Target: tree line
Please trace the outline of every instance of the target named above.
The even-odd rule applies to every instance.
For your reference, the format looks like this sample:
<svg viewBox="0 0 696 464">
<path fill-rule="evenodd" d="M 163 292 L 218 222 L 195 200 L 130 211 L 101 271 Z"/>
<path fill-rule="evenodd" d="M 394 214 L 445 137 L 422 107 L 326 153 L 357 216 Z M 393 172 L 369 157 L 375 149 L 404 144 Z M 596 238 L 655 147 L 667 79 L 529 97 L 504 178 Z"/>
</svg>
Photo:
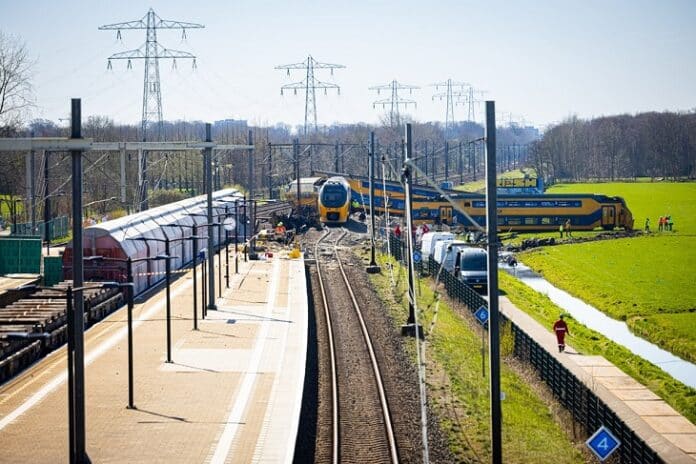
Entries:
<svg viewBox="0 0 696 464">
<path fill-rule="evenodd" d="M 530 159 L 538 173 L 549 183 L 592 179 L 605 180 L 634 179 L 644 177 L 654 179 L 661 178 L 674 180 L 696 178 L 696 110 L 687 112 L 649 112 L 632 115 L 616 115 L 585 120 L 572 117 L 548 129 L 540 140 L 532 145 Z"/>
</svg>

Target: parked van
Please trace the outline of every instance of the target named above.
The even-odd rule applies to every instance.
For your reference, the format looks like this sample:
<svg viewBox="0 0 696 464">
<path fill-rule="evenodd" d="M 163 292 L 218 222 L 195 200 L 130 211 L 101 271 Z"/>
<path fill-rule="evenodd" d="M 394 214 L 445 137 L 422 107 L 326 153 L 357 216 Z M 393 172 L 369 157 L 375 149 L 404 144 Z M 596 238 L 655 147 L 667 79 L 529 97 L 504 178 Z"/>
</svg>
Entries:
<svg viewBox="0 0 696 464">
<path fill-rule="evenodd" d="M 456 240 L 442 240 L 437 242 L 434 248 L 433 255 L 433 259 L 447 270 L 454 273 L 455 264 L 458 252 L 462 248 L 470 247 L 471 245 L 464 241 Z"/>
<path fill-rule="evenodd" d="M 477 247 L 467 247 L 458 250 L 455 262 L 455 271 L 458 279 L 465 283 L 479 293 L 487 293 L 487 250 Z"/>
<path fill-rule="evenodd" d="M 428 232 L 423 234 L 421 242 L 421 250 L 422 258 L 424 262 L 428 260 L 433 254 L 436 244 L 440 241 L 453 241 L 455 237 L 454 233 L 446 232 Z"/>
</svg>

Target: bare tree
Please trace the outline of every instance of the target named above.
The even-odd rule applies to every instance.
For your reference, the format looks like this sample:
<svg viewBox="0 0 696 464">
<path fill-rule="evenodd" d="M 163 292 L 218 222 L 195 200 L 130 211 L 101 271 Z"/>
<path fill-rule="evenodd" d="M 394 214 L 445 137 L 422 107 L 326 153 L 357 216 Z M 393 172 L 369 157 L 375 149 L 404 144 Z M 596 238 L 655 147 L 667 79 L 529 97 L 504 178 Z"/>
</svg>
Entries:
<svg viewBox="0 0 696 464">
<path fill-rule="evenodd" d="M 34 63 L 30 58 L 25 44 L 19 38 L 0 32 L 0 127 L 6 129 L 18 126 L 22 118 L 34 104 L 30 75 Z"/>
</svg>

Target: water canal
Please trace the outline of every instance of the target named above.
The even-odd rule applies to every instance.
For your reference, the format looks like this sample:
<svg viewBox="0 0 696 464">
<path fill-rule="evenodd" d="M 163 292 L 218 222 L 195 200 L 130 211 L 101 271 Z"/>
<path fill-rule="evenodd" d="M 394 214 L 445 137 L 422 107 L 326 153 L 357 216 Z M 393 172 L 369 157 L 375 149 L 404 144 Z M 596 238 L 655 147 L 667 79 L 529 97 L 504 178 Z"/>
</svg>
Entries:
<svg viewBox="0 0 696 464">
<path fill-rule="evenodd" d="M 519 263 L 515 270 L 506 265 L 499 266 L 536 291 L 548 296 L 551 301 L 560 307 L 580 323 L 600 333 L 606 337 L 663 370 L 676 379 L 692 388 L 696 388 L 696 365 L 688 361 L 684 360 L 632 333 L 625 322 L 613 319 L 594 307 L 554 286 L 526 265 Z"/>
</svg>

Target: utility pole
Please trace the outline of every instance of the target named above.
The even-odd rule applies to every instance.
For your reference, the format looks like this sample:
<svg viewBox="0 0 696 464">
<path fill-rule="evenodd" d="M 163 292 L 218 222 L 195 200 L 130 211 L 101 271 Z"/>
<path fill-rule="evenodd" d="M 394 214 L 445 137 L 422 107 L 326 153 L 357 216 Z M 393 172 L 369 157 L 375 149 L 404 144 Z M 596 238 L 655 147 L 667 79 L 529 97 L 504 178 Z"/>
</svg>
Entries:
<svg viewBox="0 0 696 464">
<path fill-rule="evenodd" d="M 316 89 L 323 89 L 326 96 L 328 89 L 336 89 L 339 96 L 340 94 L 340 87 L 335 84 L 321 81 L 315 78 L 314 73 L 314 69 L 330 69 L 332 77 L 334 69 L 338 69 L 345 68 L 345 65 L 317 62 L 310 54 L 305 61 L 298 63 L 276 66 L 275 69 L 286 70 L 289 77 L 291 69 L 301 69 L 305 70 L 306 78 L 301 81 L 281 86 L 281 97 L 284 93 L 284 90 L 292 90 L 296 96 L 298 90 L 305 90 L 305 103 L 304 136 L 306 137 L 308 133 L 308 128 L 311 123 L 314 133 L 317 129 L 316 96 Z"/>
<path fill-rule="evenodd" d="M 446 100 L 445 137 L 445 141 L 452 138 L 454 119 L 454 105 L 456 104 L 455 97 L 458 99 L 466 96 L 465 89 L 469 84 L 462 82 L 453 82 L 452 79 L 447 79 L 447 81 L 430 84 L 434 86 L 438 92 L 441 87 L 445 87 L 445 91 L 437 93 L 432 96 L 433 102 L 437 97 L 441 102 L 444 97 Z M 453 88 L 458 88 L 458 90 L 453 90 Z"/>
<path fill-rule="evenodd" d="M 498 266 L 497 206 L 496 163 L 496 128 L 495 101 L 486 101 L 486 210 L 488 265 L 489 333 L 490 385 L 490 403 L 491 463 L 498 464 L 503 463 L 502 452 L 502 421 L 501 398 L 500 369 L 500 344 L 499 321 L 498 282 Z"/>
<path fill-rule="evenodd" d="M 416 109 L 418 104 L 413 100 L 401 98 L 398 93 L 399 90 L 408 90 L 410 95 L 412 95 L 412 91 L 421 87 L 412 85 L 399 83 L 396 79 L 387 84 L 377 85 L 369 88 L 369 90 L 376 90 L 378 95 L 380 95 L 382 90 L 389 90 L 391 94 L 390 98 L 373 101 L 373 109 L 378 105 L 382 105 L 382 108 L 389 106 L 390 123 L 390 127 L 394 127 L 400 125 L 400 121 L 399 106 L 403 106 L 407 109 L 409 104 L 413 104 Z"/>
</svg>

